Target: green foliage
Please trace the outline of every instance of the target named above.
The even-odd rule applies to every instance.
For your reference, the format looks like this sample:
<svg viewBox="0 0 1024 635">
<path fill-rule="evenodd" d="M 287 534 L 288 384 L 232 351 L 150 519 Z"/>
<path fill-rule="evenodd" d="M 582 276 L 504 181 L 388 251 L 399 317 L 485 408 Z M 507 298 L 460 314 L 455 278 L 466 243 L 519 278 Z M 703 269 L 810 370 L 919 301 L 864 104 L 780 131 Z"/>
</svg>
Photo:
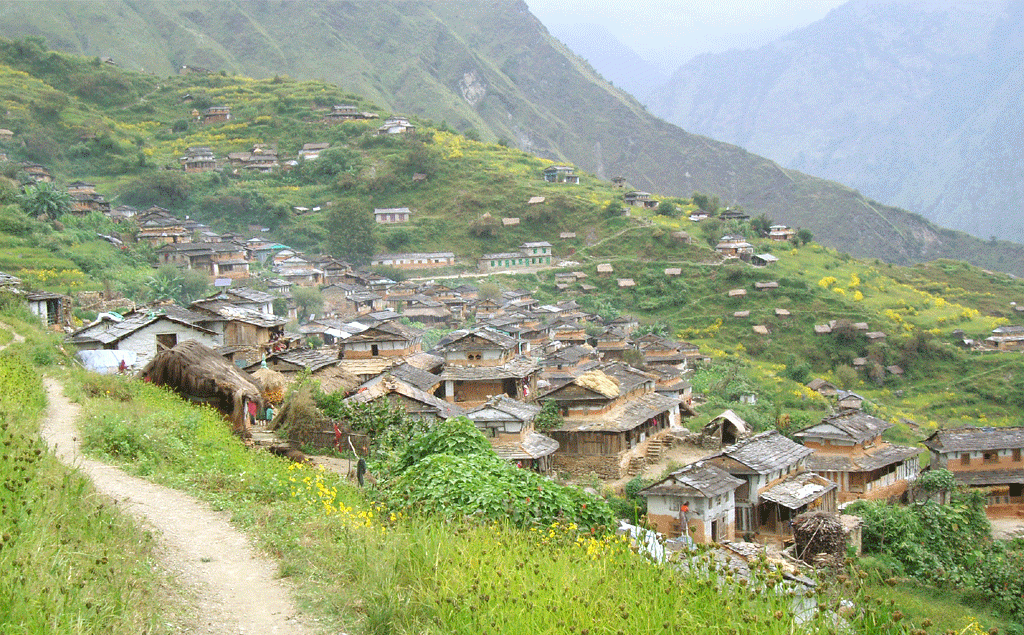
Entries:
<svg viewBox="0 0 1024 635">
<path fill-rule="evenodd" d="M 205 296 L 209 289 L 209 278 L 201 272 L 194 270 L 182 270 L 173 265 L 169 264 L 159 268 L 155 274 L 147 279 L 148 292 L 151 300 L 172 299 L 179 304 L 187 305 L 196 300 Z"/>
<path fill-rule="evenodd" d="M 559 428 L 564 424 L 564 420 L 560 412 L 557 402 L 553 400 L 549 399 L 542 402 L 542 408 L 534 420 L 534 425 L 535 429 L 541 432 L 545 432 Z"/>
<path fill-rule="evenodd" d="M 476 427 L 472 421 L 465 417 L 455 417 L 429 424 L 424 432 L 408 441 L 392 468 L 397 473 L 403 472 L 429 455 L 444 454 L 459 456 L 475 455 L 479 454 L 492 455 L 493 451 L 488 441 Z"/>
<path fill-rule="evenodd" d="M 167 208 L 176 208 L 187 200 L 191 192 L 192 187 L 184 172 L 164 170 L 160 170 L 131 181 L 122 192 L 121 199 L 124 203 L 141 208 L 145 208 L 154 205 Z"/>
<path fill-rule="evenodd" d="M 355 265 L 363 265 L 368 264 L 375 251 L 376 246 L 375 233 L 375 224 L 371 210 L 355 202 L 346 201 L 334 204 L 328 212 L 326 221 L 327 241 L 326 245 L 330 253 Z"/>
<path fill-rule="evenodd" d="M 297 287 L 292 293 L 292 298 L 297 306 L 298 314 L 301 319 L 307 319 L 310 315 L 319 313 L 324 304 L 324 299 L 322 294 L 319 289 L 311 287 Z"/>
<path fill-rule="evenodd" d="M 52 218 L 58 218 L 69 211 L 71 203 L 69 194 L 50 183 L 42 182 L 41 183 L 25 186 L 21 194 L 17 196 L 18 202 L 27 215 L 38 217 L 45 216 Z"/>
</svg>

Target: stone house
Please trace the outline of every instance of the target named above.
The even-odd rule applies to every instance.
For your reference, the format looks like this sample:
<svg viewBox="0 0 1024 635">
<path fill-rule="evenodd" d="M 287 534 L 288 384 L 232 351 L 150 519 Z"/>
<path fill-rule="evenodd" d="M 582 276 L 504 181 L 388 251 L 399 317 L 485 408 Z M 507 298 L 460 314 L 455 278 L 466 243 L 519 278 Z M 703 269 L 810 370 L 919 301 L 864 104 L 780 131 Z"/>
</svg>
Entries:
<svg viewBox="0 0 1024 635">
<path fill-rule="evenodd" d="M 69 337 L 69 341 L 81 350 L 109 350 L 130 351 L 136 354 L 135 365 L 142 369 L 159 351 L 171 349 L 181 341 L 196 340 L 208 347 L 215 348 L 222 344 L 222 336 L 209 326 L 207 316 L 171 304 L 160 307 L 146 308 L 130 313 L 120 321 L 108 315 L 76 331 Z"/>
<path fill-rule="evenodd" d="M 425 252 L 423 253 L 403 253 L 383 254 L 375 255 L 371 261 L 371 266 L 387 266 L 399 269 L 423 269 L 450 266 L 455 265 L 455 254 L 451 252 Z"/>
<path fill-rule="evenodd" d="M 881 434 L 894 425 L 860 411 L 846 411 L 826 418 L 819 423 L 805 428 L 792 435 L 815 452 L 807 458 L 807 467 L 838 484 L 838 500 L 840 504 L 860 499 L 885 500 L 901 496 L 916 479 L 919 473 L 919 448 L 895 445 L 882 440 Z"/>
<path fill-rule="evenodd" d="M 441 420 L 466 414 L 462 407 L 439 398 L 393 375 L 388 374 L 345 400 L 345 403 L 371 403 L 386 400 L 394 405 L 400 405 L 410 417 L 425 420 Z"/>
<path fill-rule="evenodd" d="M 549 473 L 551 468 L 550 456 L 560 447 L 557 441 L 535 430 L 534 421 L 542 407 L 514 400 L 503 394 L 494 396 L 485 403 L 468 411 L 466 415 L 488 439 L 498 456 L 521 467 L 541 473 Z"/>
<path fill-rule="evenodd" d="M 719 242 L 715 247 L 715 251 L 726 257 L 737 257 L 743 259 L 748 259 L 753 253 L 753 245 L 746 241 L 745 237 L 738 235 L 726 235 L 721 238 Z"/>
<path fill-rule="evenodd" d="M 790 440 L 774 429 L 739 441 L 704 461 L 715 466 L 746 482 L 736 490 L 735 526 L 737 534 L 747 535 L 759 542 L 781 544 L 791 539 L 790 521 L 804 511 L 817 510 L 835 513 L 837 507 L 836 484 L 807 469 L 806 463 L 813 450 Z"/>
<path fill-rule="evenodd" d="M 433 351 L 445 359 L 441 377 L 444 382 L 444 398 L 451 402 L 464 403 L 471 406 L 483 403 L 495 395 L 504 394 L 514 399 L 525 401 L 536 394 L 536 381 L 540 368 L 538 364 L 523 354 L 523 346 L 516 339 L 489 327 L 484 326 L 469 330 L 455 331 L 443 339 Z"/>
<path fill-rule="evenodd" d="M 406 207 L 401 208 L 376 208 L 374 211 L 374 218 L 376 223 L 381 224 L 389 224 L 410 222 L 412 211 Z"/>
<path fill-rule="evenodd" d="M 211 149 L 207 147 L 196 146 L 188 148 L 185 156 L 181 157 L 180 161 L 185 172 L 190 173 L 195 173 L 216 170 L 218 166 L 216 157 Z"/>
<path fill-rule="evenodd" d="M 544 240 L 534 242 L 526 242 L 520 245 L 517 252 L 485 254 L 478 259 L 478 269 L 483 273 L 505 270 L 529 270 L 544 266 L 550 265 L 552 257 L 552 245 Z"/>
<path fill-rule="evenodd" d="M 651 194 L 649 192 L 639 191 L 632 191 L 624 194 L 624 203 L 628 206 L 649 208 L 651 209 L 656 208 L 659 202 L 656 200 L 651 198 Z"/>
<path fill-rule="evenodd" d="M 579 184 L 580 180 L 573 167 L 561 165 L 552 165 L 544 169 L 543 174 L 544 181 L 554 183 Z"/>
<path fill-rule="evenodd" d="M 670 537 L 675 537 L 686 534 L 696 543 L 711 543 L 735 540 L 735 491 L 747 482 L 713 465 L 701 461 L 689 465 L 672 473 L 667 477 L 639 491 L 647 500 L 647 518 L 656 530 Z"/>
<path fill-rule="evenodd" d="M 392 134 L 415 133 L 416 129 L 415 125 L 411 124 L 407 118 L 399 116 L 393 116 L 386 119 L 383 125 L 379 127 L 377 132 L 379 135 Z"/>
<path fill-rule="evenodd" d="M 609 362 L 587 371 L 541 396 L 543 400 L 555 400 L 564 420 L 563 426 L 548 432 L 561 446 L 553 458 L 554 468 L 578 475 L 585 475 L 594 472 L 604 479 L 615 480 L 627 475 L 630 451 L 643 445 L 650 439 L 680 422 L 679 400 L 656 393 L 656 378 L 620 362 Z"/>
<path fill-rule="evenodd" d="M 345 359 L 362 359 L 376 357 L 402 357 L 422 351 L 422 331 L 395 321 L 388 321 L 368 328 L 347 338 L 341 343 L 339 357 Z"/>
<path fill-rule="evenodd" d="M 796 230 L 784 225 L 772 225 L 769 230 L 768 238 L 773 241 L 784 242 L 791 240 L 796 234 Z"/>
<path fill-rule="evenodd" d="M 211 106 L 202 113 L 202 122 L 206 124 L 230 121 L 231 117 L 230 107 L 226 106 Z"/>
<path fill-rule="evenodd" d="M 922 442 L 930 452 L 930 469 L 949 469 L 956 478 L 957 482 L 971 488 L 982 489 L 986 494 L 986 513 L 991 517 L 1024 515 L 1024 426 L 999 428 L 995 427 L 968 427 L 938 430 Z"/>
</svg>

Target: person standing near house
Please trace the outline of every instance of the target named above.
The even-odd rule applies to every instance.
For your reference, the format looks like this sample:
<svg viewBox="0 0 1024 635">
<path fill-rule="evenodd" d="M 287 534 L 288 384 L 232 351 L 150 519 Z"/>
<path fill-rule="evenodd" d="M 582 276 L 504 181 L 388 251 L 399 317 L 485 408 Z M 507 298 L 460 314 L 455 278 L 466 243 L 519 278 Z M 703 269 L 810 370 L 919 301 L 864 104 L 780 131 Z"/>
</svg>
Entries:
<svg viewBox="0 0 1024 635">
<path fill-rule="evenodd" d="M 247 409 L 249 420 L 250 426 L 254 426 L 256 421 L 256 415 L 258 406 L 255 400 L 249 400 L 247 404 Z"/>
</svg>

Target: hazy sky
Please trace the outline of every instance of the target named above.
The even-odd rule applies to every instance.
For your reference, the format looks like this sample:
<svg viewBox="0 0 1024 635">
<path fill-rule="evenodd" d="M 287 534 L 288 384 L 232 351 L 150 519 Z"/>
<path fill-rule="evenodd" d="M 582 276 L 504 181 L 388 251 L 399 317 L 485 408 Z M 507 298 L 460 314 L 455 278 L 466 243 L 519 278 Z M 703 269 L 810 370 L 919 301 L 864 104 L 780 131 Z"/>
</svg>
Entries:
<svg viewBox="0 0 1024 635">
<path fill-rule="evenodd" d="M 831 9 L 843 4 L 846 0 L 650 0 L 525 0 L 531 11 L 549 28 L 554 24 L 597 23 L 603 26 L 620 40 L 649 61 L 669 72 L 698 53 L 759 46 L 783 34 L 811 23 L 825 16 Z"/>
</svg>

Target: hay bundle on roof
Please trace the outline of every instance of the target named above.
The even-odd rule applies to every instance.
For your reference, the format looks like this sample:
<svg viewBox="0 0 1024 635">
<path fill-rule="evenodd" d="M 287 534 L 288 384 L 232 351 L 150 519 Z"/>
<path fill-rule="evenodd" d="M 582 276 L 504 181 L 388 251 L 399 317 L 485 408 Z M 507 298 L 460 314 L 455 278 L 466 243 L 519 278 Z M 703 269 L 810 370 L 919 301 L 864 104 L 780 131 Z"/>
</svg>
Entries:
<svg viewBox="0 0 1024 635">
<path fill-rule="evenodd" d="M 249 401 L 260 402 L 260 392 L 249 376 L 212 350 L 196 340 L 187 340 L 170 349 L 159 352 L 148 365 L 139 372 L 138 377 L 159 385 L 171 388 L 186 398 L 212 405 L 231 419 L 236 432 L 244 432 L 248 426 L 246 407 Z"/>
<path fill-rule="evenodd" d="M 794 555 L 805 562 L 825 566 L 840 566 L 844 561 L 846 546 L 846 533 L 838 515 L 826 512 L 812 511 L 798 515 L 793 521 L 792 525 L 795 543 Z"/>
<path fill-rule="evenodd" d="M 606 397 L 611 398 L 619 396 L 619 387 L 617 381 L 600 370 L 592 370 L 582 374 L 575 379 L 575 383 L 580 386 L 594 391 Z"/>
<path fill-rule="evenodd" d="M 283 401 L 284 395 L 288 382 L 287 378 L 280 372 L 270 369 L 264 365 L 251 374 L 261 392 L 263 398 L 266 403 L 278 405 Z"/>
</svg>

